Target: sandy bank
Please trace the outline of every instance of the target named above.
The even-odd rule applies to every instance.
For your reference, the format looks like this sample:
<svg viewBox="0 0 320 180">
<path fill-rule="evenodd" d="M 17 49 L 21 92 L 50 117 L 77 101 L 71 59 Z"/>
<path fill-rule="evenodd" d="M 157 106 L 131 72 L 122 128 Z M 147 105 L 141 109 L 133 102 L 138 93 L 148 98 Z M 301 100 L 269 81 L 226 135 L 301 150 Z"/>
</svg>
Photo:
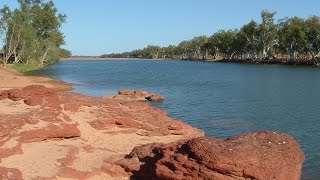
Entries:
<svg viewBox="0 0 320 180">
<path fill-rule="evenodd" d="M 60 90 L 68 90 L 73 89 L 71 85 L 55 79 L 51 78 L 43 77 L 29 76 L 25 76 L 10 66 L 6 67 L 8 68 L 0 68 L 0 91 L 3 90 L 15 88 L 21 88 L 32 85 L 43 85 L 50 88 L 54 88 Z"/>
</svg>

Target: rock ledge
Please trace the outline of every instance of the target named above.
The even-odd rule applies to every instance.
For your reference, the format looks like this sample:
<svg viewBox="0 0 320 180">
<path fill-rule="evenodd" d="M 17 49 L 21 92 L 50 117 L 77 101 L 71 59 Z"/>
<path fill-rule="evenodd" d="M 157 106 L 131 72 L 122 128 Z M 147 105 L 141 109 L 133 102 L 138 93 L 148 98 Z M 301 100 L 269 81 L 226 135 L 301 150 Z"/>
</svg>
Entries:
<svg viewBox="0 0 320 180">
<path fill-rule="evenodd" d="M 128 159 L 118 162 L 123 167 L 128 171 L 132 173 L 134 178 L 141 179 L 210 179 L 214 180 L 255 179 L 300 180 L 302 164 L 305 157 L 297 142 L 291 137 L 287 135 L 279 133 L 266 131 L 254 133 L 234 137 L 224 140 L 213 138 L 207 138 L 203 137 L 166 144 L 149 144 L 137 147 L 128 155 Z M 132 166 L 133 162 L 139 162 L 141 166 Z"/>
</svg>

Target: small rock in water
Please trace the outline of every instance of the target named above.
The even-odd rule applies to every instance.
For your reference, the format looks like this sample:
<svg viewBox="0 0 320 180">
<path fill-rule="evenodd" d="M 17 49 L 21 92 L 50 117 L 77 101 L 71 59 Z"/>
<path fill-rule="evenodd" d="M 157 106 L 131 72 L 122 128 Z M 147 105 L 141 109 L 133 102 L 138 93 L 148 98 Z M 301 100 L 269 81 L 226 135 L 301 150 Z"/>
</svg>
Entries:
<svg viewBox="0 0 320 180">
<path fill-rule="evenodd" d="M 153 102 L 163 102 L 164 101 L 164 97 L 158 94 L 154 94 L 148 97 L 146 97 L 147 100 Z"/>
</svg>

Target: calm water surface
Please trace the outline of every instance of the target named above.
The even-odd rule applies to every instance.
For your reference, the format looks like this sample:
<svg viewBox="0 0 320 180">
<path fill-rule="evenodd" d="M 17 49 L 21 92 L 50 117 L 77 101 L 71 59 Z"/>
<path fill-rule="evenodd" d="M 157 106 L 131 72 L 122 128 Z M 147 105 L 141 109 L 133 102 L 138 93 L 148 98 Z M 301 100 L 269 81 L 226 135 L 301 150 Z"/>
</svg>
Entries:
<svg viewBox="0 0 320 180">
<path fill-rule="evenodd" d="M 275 65 L 264 65 L 230 64 L 203 62 L 177 61 L 63 61 L 36 73 L 43 75 L 58 78 L 67 82 L 76 83 L 74 91 L 93 96 L 115 95 L 119 89 L 142 89 L 164 95 L 166 100 L 163 104 L 155 105 L 166 110 L 171 117 L 179 119 L 203 130 L 209 136 L 224 138 L 235 135 L 260 130 L 269 130 L 285 132 L 295 137 L 301 145 L 307 157 L 304 167 L 304 179 L 320 179 L 320 78 L 320 69 L 309 67 L 302 67 Z"/>
</svg>

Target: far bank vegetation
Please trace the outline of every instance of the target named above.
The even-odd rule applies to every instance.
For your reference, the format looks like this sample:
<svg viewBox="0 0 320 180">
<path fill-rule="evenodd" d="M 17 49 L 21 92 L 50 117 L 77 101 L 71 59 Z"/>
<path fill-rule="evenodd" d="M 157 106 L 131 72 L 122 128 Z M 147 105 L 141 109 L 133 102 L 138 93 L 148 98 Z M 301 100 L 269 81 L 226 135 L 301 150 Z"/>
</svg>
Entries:
<svg viewBox="0 0 320 180">
<path fill-rule="evenodd" d="M 261 11 L 261 22 L 256 22 L 253 20 L 243 26 L 239 29 L 229 30 L 220 30 L 209 37 L 205 36 L 196 37 L 188 41 L 183 41 L 178 45 L 171 45 L 167 47 L 162 47 L 151 45 L 143 49 L 123 53 L 102 55 L 101 57 L 120 58 L 135 58 L 158 59 L 171 59 L 194 60 L 212 60 L 233 61 L 253 63 L 273 63 L 296 64 L 320 65 L 319 55 L 320 51 L 320 18 L 317 16 L 312 16 L 306 19 L 295 17 L 281 19 L 275 22 L 275 12 L 265 11 Z"/>
</svg>

